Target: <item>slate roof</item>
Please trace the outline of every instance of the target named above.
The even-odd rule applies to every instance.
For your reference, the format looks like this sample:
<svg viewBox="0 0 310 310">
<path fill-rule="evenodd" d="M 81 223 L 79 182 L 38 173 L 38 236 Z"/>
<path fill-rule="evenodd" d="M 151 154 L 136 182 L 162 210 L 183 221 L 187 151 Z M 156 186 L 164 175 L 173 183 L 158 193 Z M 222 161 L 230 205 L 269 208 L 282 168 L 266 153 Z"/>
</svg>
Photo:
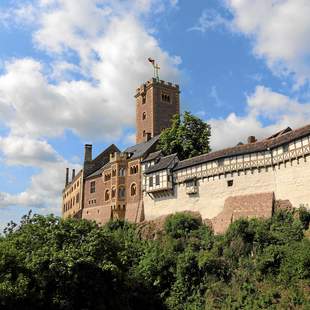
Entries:
<svg viewBox="0 0 310 310">
<path fill-rule="evenodd" d="M 102 167 L 109 162 L 110 158 L 110 154 L 121 151 L 113 144 L 112 144 L 102 152 L 95 158 L 91 161 L 87 162 L 84 163 L 84 176 L 87 177 L 92 174 L 98 170 Z"/>
<path fill-rule="evenodd" d="M 266 139 L 252 143 L 241 145 L 237 145 L 237 146 L 201 155 L 188 159 L 179 162 L 173 170 L 178 170 L 217 159 L 247 154 L 254 152 L 259 152 L 264 151 L 275 148 L 310 134 L 310 125 L 307 125 L 298 129 L 289 131 L 289 127 Z"/>
<path fill-rule="evenodd" d="M 142 159 L 142 163 L 154 160 L 159 157 L 162 153 L 160 150 L 159 151 L 153 152 L 148 155 L 143 161 Z"/>
<path fill-rule="evenodd" d="M 133 155 L 129 158 L 131 159 L 140 158 L 144 156 L 152 147 L 155 147 L 155 145 L 158 141 L 159 139 L 159 135 L 150 139 L 149 141 L 140 143 L 130 147 L 129 147 L 123 151 Z"/>
<path fill-rule="evenodd" d="M 164 156 L 166 157 L 161 157 L 158 163 L 153 166 L 150 166 L 147 170 L 146 168 L 145 174 L 147 174 L 162 170 L 167 169 L 173 161 L 177 156 L 177 154 L 171 154 L 173 155 Z"/>
<path fill-rule="evenodd" d="M 106 164 L 99 169 L 94 172 L 88 176 L 87 175 L 87 179 L 89 178 L 98 177 L 96 176 L 101 176 L 103 171 L 109 167 L 110 165 L 110 163 L 108 163 Z"/>
</svg>

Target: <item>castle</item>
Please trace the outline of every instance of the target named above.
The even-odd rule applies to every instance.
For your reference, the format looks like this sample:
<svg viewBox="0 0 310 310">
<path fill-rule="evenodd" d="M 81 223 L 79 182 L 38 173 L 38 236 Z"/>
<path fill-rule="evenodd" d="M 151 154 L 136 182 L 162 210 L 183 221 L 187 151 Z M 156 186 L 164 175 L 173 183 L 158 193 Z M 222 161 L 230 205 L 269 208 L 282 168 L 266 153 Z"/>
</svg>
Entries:
<svg viewBox="0 0 310 310">
<path fill-rule="evenodd" d="M 76 174 L 73 169 L 71 181 L 69 178 L 69 169 L 66 170 L 66 181 L 63 193 L 62 211 L 63 217 L 73 217 L 94 220 L 101 225 L 112 219 L 124 219 L 135 223 L 180 211 L 197 211 L 213 228 L 216 233 L 223 233 L 231 222 L 241 217 L 270 217 L 275 208 L 310 205 L 310 125 L 294 130 L 288 127 L 263 140 L 257 141 L 254 136 L 249 137 L 247 143 L 187 159 L 180 161 L 176 154 L 165 156 L 156 148 L 161 131 L 170 126 L 173 115 L 180 113 L 179 86 L 153 78 L 137 89 L 135 97 L 136 101 L 136 145 L 129 147 L 121 152 L 113 143 L 93 160 L 92 155 L 92 145 L 85 145 L 84 168 Z"/>
</svg>

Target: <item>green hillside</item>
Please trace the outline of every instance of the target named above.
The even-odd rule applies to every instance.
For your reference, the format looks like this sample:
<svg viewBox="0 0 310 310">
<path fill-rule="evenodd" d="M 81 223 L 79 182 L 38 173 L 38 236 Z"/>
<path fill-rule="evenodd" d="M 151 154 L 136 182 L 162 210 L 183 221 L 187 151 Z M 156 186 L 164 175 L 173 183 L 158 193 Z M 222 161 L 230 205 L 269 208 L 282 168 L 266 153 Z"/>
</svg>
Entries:
<svg viewBox="0 0 310 310">
<path fill-rule="evenodd" d="M 140 238 L 134 225 L 122 222 L 111 222 L 101 228 L 89 221 L 69 219 L 65 220 L 52 216 L 26 215 L 18 226 L 13 223 L 9 224 L 0 240 L 0 309 L 167 309 L 175 310 L 192 309 L 310 309 L 310 241 L 303 233 L 309 226 L 309 212 L 302 208 L 300 212 L 291 213 L 282 211 L 277 213 L 269 220 L 238 220 L 231 225 L 224 236 L 215 236 L 209 228 L 190 215 L 181 213 L 171 216 L 166 220 L 163 233 L 154 240 L 144 240 Z"/>
</svg>

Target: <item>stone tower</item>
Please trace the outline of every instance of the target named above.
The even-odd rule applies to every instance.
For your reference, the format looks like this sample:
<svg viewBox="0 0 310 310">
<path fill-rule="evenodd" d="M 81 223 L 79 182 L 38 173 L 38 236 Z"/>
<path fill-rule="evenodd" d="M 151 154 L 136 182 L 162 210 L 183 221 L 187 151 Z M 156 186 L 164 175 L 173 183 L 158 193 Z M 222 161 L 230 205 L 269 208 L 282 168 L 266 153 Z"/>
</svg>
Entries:
<svg viewBox="0 0 310 310">
<path fill-rule="evenodd" d="M 179 85 L 174 84 L 153 78 L 137 89 L 135 97 L 136 99 L 136 143 L 141 143 L 161 133 L 162 130 L 170 127 L 172 117 L 176 114 L 180 114 L 180 106 L 179 93 L 180 95 Z"/>
</svg>

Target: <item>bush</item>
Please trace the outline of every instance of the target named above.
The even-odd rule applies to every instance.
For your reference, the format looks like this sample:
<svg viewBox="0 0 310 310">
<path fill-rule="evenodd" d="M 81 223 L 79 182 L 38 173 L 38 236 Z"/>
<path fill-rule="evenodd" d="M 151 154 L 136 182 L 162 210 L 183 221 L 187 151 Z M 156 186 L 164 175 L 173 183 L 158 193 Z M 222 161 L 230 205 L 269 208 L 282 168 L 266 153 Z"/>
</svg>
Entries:
<svg viewBox="0 0 310 310">
<path fill-rule="evenodd" d="M 164 226 L 166 233 L 170 235 L 172 238 L 176 238 L 187 237 L 191 231 L 196 230 L 200 227 L 202 223 L 201 222 L 200 220 L 187 213 L 177 213 L 173 215 L 171 215 L 167 218 Z"/>
</svg>

